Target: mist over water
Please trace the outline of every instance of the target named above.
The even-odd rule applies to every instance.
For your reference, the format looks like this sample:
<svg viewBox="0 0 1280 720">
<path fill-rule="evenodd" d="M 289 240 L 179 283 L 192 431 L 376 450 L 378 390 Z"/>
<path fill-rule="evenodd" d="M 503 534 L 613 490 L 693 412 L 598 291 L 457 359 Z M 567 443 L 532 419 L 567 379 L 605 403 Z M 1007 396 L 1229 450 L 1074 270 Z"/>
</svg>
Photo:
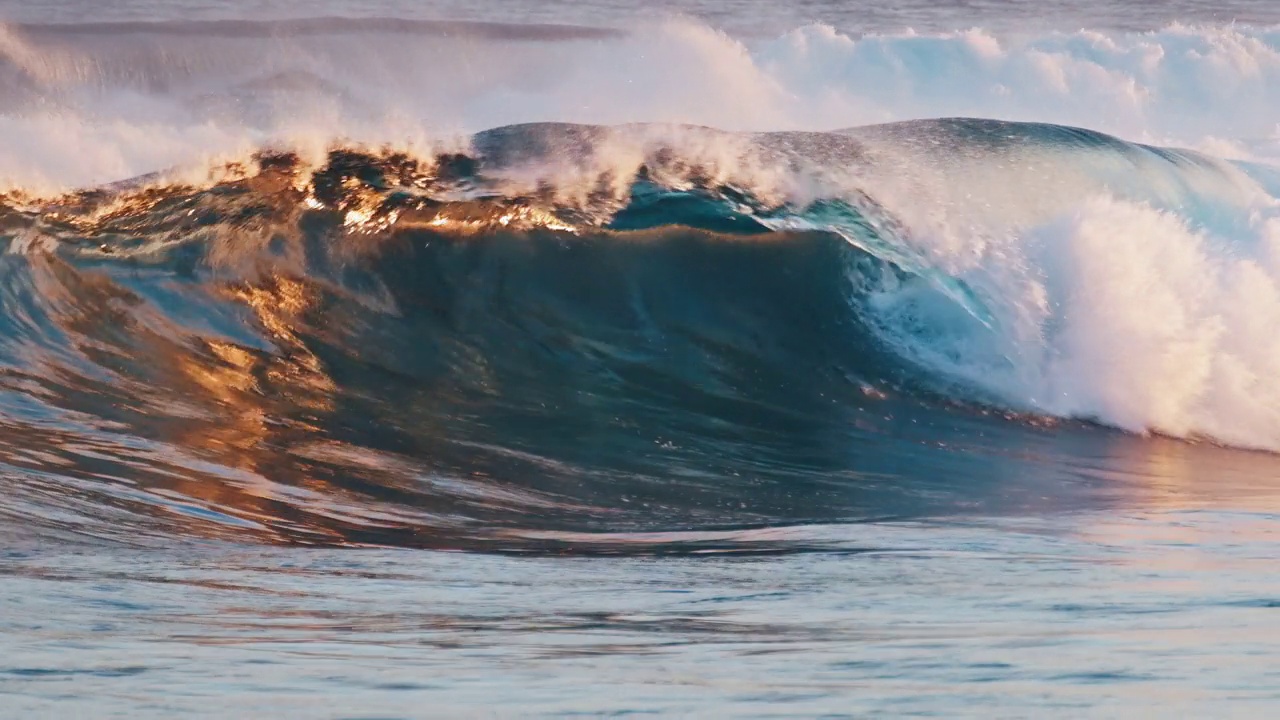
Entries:
<svg viewBox="0 0 1280 720">
<path fill-rule="evenodd" d="M 637 9 L 609 4 L 461 5 L 137 2 L 92 6 L 0 3 L 0 602 L 0 706 L 28 714 L 405 716 L 439 713 L 902 714 L 1125 715 L 1154 708 L 1257 714 L 1277 701 L 1265 659 L 1279 587 L 1269 577 L 1280 447 L 1280 185 L 1280 32 L 1270 4 L 867 4 L 688 2 Z"/>
<path fill-rule="evenodd" d="M 1138 141 L 1197 148 L 1236 160 L 1271 156 L 1276 138 L 1277 35 L 1267 27 L 1182 25 L 1139 32 L 1095 29 L 1015 35 L 977 27 L 928 33 L 899 30 L 869 35 L 827 24 L 785 26 L 764 37 L 738 37 L 689 17 L 654 17 L 621 30 L 604 27 L 499 25 L 359 18 L 187 20 L 106 24 L 6 25 L 0 36 L 5 64 L 0 86 L 8 148 L 0 158 L 0 177 L 6 185 L 51 190 L 109 182 L 177 165 L 205 168 L 211 160 L 236 159 L 267 144 L 301 145 L 322 151 L 336 139 L 433 147 L 472 133 L 513 123 L 551 121 L 591 123 L 666 122 L 703 124 L 726 130 L 828 130 L 890 121 L 961 116 L 1075 125 Z"/>
</svg>

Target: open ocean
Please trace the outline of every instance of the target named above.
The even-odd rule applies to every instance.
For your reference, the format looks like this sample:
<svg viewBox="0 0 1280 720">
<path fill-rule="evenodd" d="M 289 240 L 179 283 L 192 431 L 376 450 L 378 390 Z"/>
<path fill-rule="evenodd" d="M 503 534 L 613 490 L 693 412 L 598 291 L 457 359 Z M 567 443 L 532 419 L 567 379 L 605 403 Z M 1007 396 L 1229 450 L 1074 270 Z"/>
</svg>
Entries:
<svg viewBox="0 0 1280 720">
<path fill-rule="evenodd" d="M 1275 717 L 1280 702 L 1280 4 L 1268 1 L 801 0 L 515 1 L 317 0 L 0 0 L 0 717 L 264 717 L 389 718 L 655 715 L 711 717 Z"/>
</svg>

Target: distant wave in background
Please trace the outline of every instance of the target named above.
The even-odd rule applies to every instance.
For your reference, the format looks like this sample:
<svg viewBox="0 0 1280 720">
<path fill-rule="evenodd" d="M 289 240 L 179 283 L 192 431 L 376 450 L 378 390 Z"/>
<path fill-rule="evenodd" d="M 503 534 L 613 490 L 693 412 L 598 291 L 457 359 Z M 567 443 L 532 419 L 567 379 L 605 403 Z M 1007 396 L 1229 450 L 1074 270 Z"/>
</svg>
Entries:
<svg viewBox="0 0 1280 720">
<path fill-rule="evenodd" d="M 611 124 L 640 121 L 698 123 L 730 130 L 817 130 L 927 117 L 966 116 L 1075 125 L 1115 134 L 1130 140 L 1191 147 L 1229 158 L 1268 158 L 1275 154 L 1280 93 L 1280 31 L 1263 27 L 1179 27 L 1144 33 L 1082 31 L 1016 38 L 979 30 L 952 33 L 851 36 L 825 26 L 805 26 L 772 38 L 741 40 L 690 20 L 674 20 L 618 31 L 564 27 L 329 18 L 312 20 L 85 24 L 0 27 L 0 184 L 57 189 L 109 182 L 174 165 L 243 156 L 265 145 L 283 142 L 325 148 L 335 139 L 436 145 L 443 139 L 513 123 L 547 121 Z"/>
</svg>

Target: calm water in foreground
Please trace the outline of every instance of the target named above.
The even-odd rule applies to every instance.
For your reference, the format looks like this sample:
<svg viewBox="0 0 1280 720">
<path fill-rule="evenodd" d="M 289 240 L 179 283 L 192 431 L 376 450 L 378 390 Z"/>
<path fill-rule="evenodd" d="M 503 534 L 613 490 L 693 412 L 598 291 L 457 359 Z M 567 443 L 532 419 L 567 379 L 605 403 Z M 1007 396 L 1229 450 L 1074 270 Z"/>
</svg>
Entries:
<svg viewBox="0 0 1280 720">
<path fill-rule="evenodd" d="M 241 716 L 396 717 L 583 714 L 736 715 L 752 717 L 981 714 L 999 717 L 1156 716 L 1176 712 L 1202 716 L 1265 717 L 1280 703 L 1280 672 L 1273 643 L 1280 631 L 1280 584 L 1273 579 L 1277 515 L 1247 510 L 1169 509 L 996 522 L 886 524 L 776 532 L 807 533 L 843 547 L 839 550 L 777 557 L 527 558 L 408 551 L 292 550 L 215 546 L 125 552 L 92 547 L 9 549 L 3 557 L 0 704 L 6 716 Z"/>
</svg>

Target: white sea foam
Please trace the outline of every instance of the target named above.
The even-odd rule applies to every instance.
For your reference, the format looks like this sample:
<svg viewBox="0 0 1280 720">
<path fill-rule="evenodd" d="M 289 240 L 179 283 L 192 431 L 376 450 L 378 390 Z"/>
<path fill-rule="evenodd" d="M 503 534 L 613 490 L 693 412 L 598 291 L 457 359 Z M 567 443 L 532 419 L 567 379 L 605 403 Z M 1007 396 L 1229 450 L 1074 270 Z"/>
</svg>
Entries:
<svg viewBox="0 0 1280 720">
<path fill-rule="evenodd" d="M 1153 431 L 1181 437 L 1202 437 L 1239 446 L 1280 450 L 1280 284 L 1280 221 L 1273 212 L 1254 212 L 1249 230 L 1226 237 L 1214 234 L 1166 210 L 1100 193 L 1077 202 L 1076 207 L 1040 224 L 1006 230 L 1004 239 L 984 238 L 977 251 L 944 239 L 929 248 L 942 263 L 964 267 L 955 274 L 978 289 L 998 319 L 992 329 L 958 313 L 952 300 L 914 288 L 887 288 L 871 305 L 889 339 L 911 358 L 940 375 L 989 393 L 1016 409 L 1094 420 L 1135 432 Z"/>
<path fill-rule="evenodd" d="M 883 288 L 868 305 L 890 343 L 933 372 L 994 397 L 1016 409 L 1098 421 L 1132 431 L 1207 438 L 1234 445 L 1280 451 L 1280 205 L 1262 182 L 1227 163 L 1193 155 L 1164 156 L 1131 148 L 1065 149 L 1051 143 L 995 152 L 976 142 L 943 162 L 928 158 L 914 141 L 885 155 L 862 182 L 875 189 L 876 199 L 906 223 L 908 233 L 900 240 L 946 277 L 962 281 L 978 295 L 993 321 L 959 314 L 954 298 L 917 283 Z"/>
</svg>

